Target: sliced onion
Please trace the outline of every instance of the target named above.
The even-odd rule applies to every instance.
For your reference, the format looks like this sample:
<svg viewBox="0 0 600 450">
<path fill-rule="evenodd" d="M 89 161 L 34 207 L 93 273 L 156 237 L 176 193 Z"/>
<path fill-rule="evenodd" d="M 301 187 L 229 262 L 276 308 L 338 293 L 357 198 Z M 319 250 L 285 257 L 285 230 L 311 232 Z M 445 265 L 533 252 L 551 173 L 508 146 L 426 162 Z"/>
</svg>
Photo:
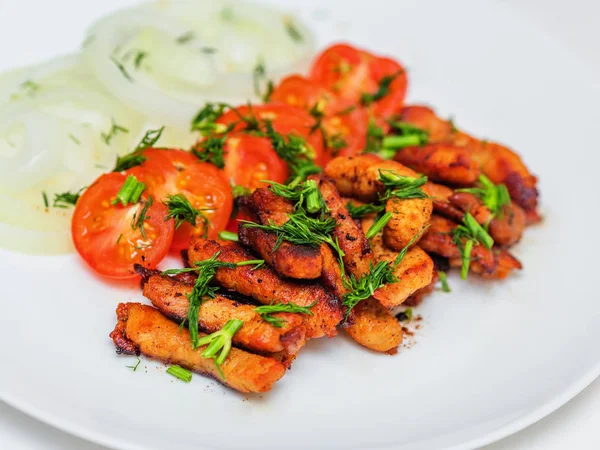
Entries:
<svg viewBox="0 0 600 450">
<path fill-rule="evenodd" d="M 255 98 L 252 73 L 258 62 L 263 61 L 269 77 L 275 80 L 291 72 L 304 71 L 314 51 L 314 41 L 307 28 L 298 21 L 273 8 L 236 1 L 218 0 L 197 2 L 188 0 L 150 3 L 117 12 L 99 21 L 90 29 L 83 52 L 85 62 L 103 85 L 116 97 L 133 108 L 163 123 L 186 129 L 195 114 L 206 101 L 214 101 L 238 103 Z"/>
<path fill-rule="evenodd" d="M 118 154 L 129 152 L 140 137 L 145 119 L 116 101 L 84 70 L 75 57 L 64 57 L 36 67 L 17 70 L 0 77 L 0 191 L 0 246 L 35 253 L 64 253 L 72 249 L 69 236 L 71 209 L 52 208 L 54 194 L 68 191 L 75 192 L 89 184 L 103 172 L 111 169 Z M 130 131 L 115 134 L 108 145 L 101 134 L 110 132 L 113 121 Z M 43 192 L 50 206 L 46 208 Z"/>
</svg>

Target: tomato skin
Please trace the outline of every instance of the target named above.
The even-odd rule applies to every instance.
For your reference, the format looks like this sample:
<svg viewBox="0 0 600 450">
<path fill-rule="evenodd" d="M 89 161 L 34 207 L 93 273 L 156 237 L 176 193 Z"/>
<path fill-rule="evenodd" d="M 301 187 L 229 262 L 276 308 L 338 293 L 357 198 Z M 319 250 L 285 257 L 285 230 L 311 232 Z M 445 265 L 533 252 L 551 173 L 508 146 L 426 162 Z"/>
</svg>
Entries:
<svg viewBox="0 0 600 450">
<path fill-rule="evenodd" d="M 201 161 L 191 153 L 181 150 L 148 149 L 143 152 L 147 159 L 141 166 L 133 168 L 129 172 L 138 176 L 140 180 L 146 183 L 148 191 L 159 201 L 164 202 L 169 195 L 183 194 L 195 208 L 200 209 L 209 222 L 207 230 L 201 217 L 197 219 L 196 227 L 184 221 L 176 230 L 171 249 L 176 251 L 188 248 L 192 236 L 206 236 L 213 239 L 225 228 L 233 208 L 233 198 L 230 185 L 223 171 L 209 163 Z"/>
<path fill-rule="evenodd" d="M 172 242 L 174 233 L 173 220 L 164 221 L 169 211 L 163 204 L 153 199 L 153 204 L 147 209 L 147 218 L 144 222 L 145 238 L 139 229 L 133 226 L 134 214 L 139 214 L 148 198 L 145 192 L 142 201 L 132 205 L 111 204 L 127 178 L 125 173 L 110 173 L 101 176 L 85 191 L 78 201 L 74 211 L 71 228 L 74 245 L 81 257 L 96 271 L 104 276 L 120 279 L 133 278 L 137 277 L 133 267 L 136 263 L 153 270 L 167 253 Z"/>
<path fill-rule="evenodd" d="M 352 111 L 323 118 L 322 124 L 327 136 L 332 137 L 338 135 L 347 145 L 342 148 L 334 149 L 328 149 L 328 153 L 331 157 L 340 156 L 353 156 L 362 153 L 366 146 L 368 125 L 369 121 L 369 113 L 363 108 L 357 108 Z"/>
<path fill-rule="evenodd" d="M 283 79 L 275 88 L 270 98 L 269 103 L 274 104 L 286 104 L 304 109 L 308 112 L 318 104 L 319 111 L 325 115 L 330 115 L 351 105 L 344 104 L 338 99 L 334 93 L 322 85 L 314 81 L 300 75 L 292 75 Z"/>
<path fill-rule="evenodd" d="M 288 165 L 280 158 L 272 147 L 271 142 L 267 138 L 234 132 L 227 136 L 224 147 L 225 158 L 225 166 L 224 171 L 227 179 L 233 185 L 240 185 L 252 190 L 265 186 L 263 179 L 280 183 L 284 183 L 289 175 Z"/>
<path fill-rule="evenodd" d="M 340 98 L 359 105 L 363 93 L 372 94 L 377 92 L 380 83 L 385 76 L 395 76 L 389 87 L 389 91 L 387 95 L 368 106 L 371 113 L 377 117 L 388 118 L 401 110 L 407 89 L 407 78 L 405 69 L 397 62 L 389 58 L 381 57 L 345 44 L 336 44 L 324 50 L 314 62 L 310 72 L 310 79 L 324 86 Z"/>
<path fill-rule="evenodd" d="M 285 104 L 268 104 L 264 105 L 253 105 L 251 108 L 246 105 L 228 111 L 217 120 L 217 123 L 228 125 L 235 124 L 233 131 L 243 131 L 247 126 L 246 122 L 240 121 L 240 116 L 250 116 L 253 114 L 258 120 L 270 120 L 275 131 L 285 136 L 292 134 L 303 137 L 313 150 L 315 154 L 315 163 L 319 165 L 323 164 L 324 158 L 324 154 L 323 143 L 319 132 L 312 131 L 316 121 L 306 110 L 299 107 Z"/>
</svg>

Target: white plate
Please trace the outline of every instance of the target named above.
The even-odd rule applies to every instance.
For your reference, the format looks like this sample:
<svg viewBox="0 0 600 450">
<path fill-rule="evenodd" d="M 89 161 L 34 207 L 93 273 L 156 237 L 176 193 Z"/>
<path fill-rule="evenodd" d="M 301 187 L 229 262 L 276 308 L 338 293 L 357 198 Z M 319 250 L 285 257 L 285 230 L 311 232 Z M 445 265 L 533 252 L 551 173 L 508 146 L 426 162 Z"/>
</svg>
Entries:
<svg viewBox="0 0 600 450">
<path fill-rule="evenodd" d="M 600 372 L 600 309 L 597 268 L 592 262 L 599 249 L 596 228 L 599 218 L 595 188 L 600 157 L 593 137 L 597 134 L 600 93 L 588 73 L 570 53 L 501 5 L 479 1 L 348 1 L 333 3 L 297 0 L 284 2 L 311 18 L 323 44 L 342 38 L 400 58 L 411 70 L 410 100 L 429 102 L 468 130 L 506 142 L 523 154 L 527 163 L 540 175 L 545 223 L 529 230 L 516 251 L 526 270 L 504 282 L 452 281 L 453 294 L 434 293 L 418 311 L 424 318 L 414 346 L 393 357 L 366 352 L 344 337 L 312 342 L 270 394 L 247 399 L 197 375 L 189 385 L 165 375 L 163 366 L 145 360 L 136 373 L 126 368 L 136 358 L 115 356 L 108 334 L 115 322 L 114 309 L 119 301 L 143 300 L 135 287 L 108 285 L 88 271 L 76 257 L 36 258 L 0 252 L 0 271 L 3 281 L 0 322 L 0 398 L 42 420 L 76 435 L 121 449 L 306 448 L 350 449 L 355 448 L 400 449 L 473 448 L 496 440 L 529 425 L 560 406 L 591 382 Z M 62 0 L 51 3 L 54 10 L 72 10 L 69 21 L 47 40 L 56 43 L 92 19 L 100 3 L 105 11 L 123 2 L 96 2 L 74 10 L 74 2 Z M 26 48 L 16 40 L 0 64 L 10 66 L 22 56 Z"/>
</svg>

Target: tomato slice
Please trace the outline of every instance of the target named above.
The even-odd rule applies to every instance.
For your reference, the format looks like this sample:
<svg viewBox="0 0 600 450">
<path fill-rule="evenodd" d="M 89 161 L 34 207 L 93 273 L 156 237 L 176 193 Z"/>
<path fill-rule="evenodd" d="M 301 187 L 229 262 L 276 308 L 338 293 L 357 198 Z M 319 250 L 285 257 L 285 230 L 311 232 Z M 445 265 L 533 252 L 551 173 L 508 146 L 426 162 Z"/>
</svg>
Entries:
<svg viewBox="0 0 600 450">
<path fill-rule="evenodd" d="M 269 139 L 242 133 L 229 133 L 224 144 L 225 162 L 225 175 L 232 185 L 240 185 L 252 190 L 265 185 L 262 181 L 267 180 L 284 183 L 289 175 L 288 165 L 279 157 L 273 148 Z"/>
<path fill-rule="evenodd" d="M 380 84 L 386 76 L 394 76 L 388 87 L 386 95 L 372 101 L 368 105 L 372 114 L 378 117 L 387 118 L 400 111 L 406 94 L 407 86 L 407 79 L 406 72 L 399 63 L 391 59 L 377 56 L 346 44 L 336 44 L 325 50 L 314 62 L 310 74 L 310 78 L 335 93 L 338 97 L 357 104 L 361 102 L 363 94 L 374 94 L 379 90 Z"/>
<path fill-rule="evenodd" d="M 201 217 L 197 219 L 195 227 L 187 222 L 182 223 L 176 231 L 172 245 L 173 251 L 188 248 L 192 236 L 206 236 L 213 239 L 224 229 L 229 219 L 233 206 L 233 199 L 230 185 L 224 173 L 215 166 L 209 163 L 203 162 L 188 152 L 180 150 L 148 149 L 143 152 L 147 159 L 142 165 L 132 169 L 130 172 L 138 176 L 140 180 L 147 184 L 148 191 L 161 202 L 166 201 L 169 195 L 183 194 L 195 209 L 199 209 L 208 222 Z"/>
<path fill-rule="evenodd" d="M 353 156 L 363 152 L 366 146 L 369 115 L 367 111 L 363 108 L 357 108 L 351 111 L 342 113 L 324 118 L 322 123 L 327 139 L 327 151 L 331 157 L 340 156 Z"/>
<path fill-rule="evenodd" d="M 315 118 L 310 115 L 309 112 L 299 107 L 283 104 L 268 104 L 264 105 L 254 105 L 250 107 L 246 105 L 229 110 L 218 119 L 217 123 L 228 125 L 234 124 L 233 131 L 242 131 L 248 128 L 248 123 L 239 117 L 254 117 L 259 120 L 267 120 L 271 122 L 275 131 L 285 136 L 292 134 L 302 137 L 312 149 L 315 155 L 315 163 L 321 165 L 323 162 L 324 153 L 323 144 L 320 134 L 313 129 L 316 122 Z"/>
<path fill-rule="evenodd" d="M 325 115 L 330 115 L 351 105 L 349 104 L 342 104 L 333 92 L 316 82 L 300 75 L 292 75 L 285 78 L 277 85 L 272 93 L 269 101 L 274 104 L 283 103 L 309 111 L 317 106 L 318 110 Z"/>
<path fill-rule="evenodd" d="M 75 247 L 83 259 L 97 272 L 108 277 L 125 279 L 135 277 L 134 264 L 140 264 L 150 269 L 154 269 L 167 253 L 173 239 L 174 225 L 172 220 L 164 221 L 169 211 L 162 203 L 153 199 L 149 206 L 149 198 L 145 192 L 139 203 L 124 205 L 111 203 L 125 182 L 127 175 L 120 173 L 109 173 L 102 176 L 86 190 L 77 202 L 72 219 L 72 236 Z M 146 217 L 143 221 L 139 222 L 140 217 Z"/>
</svg>

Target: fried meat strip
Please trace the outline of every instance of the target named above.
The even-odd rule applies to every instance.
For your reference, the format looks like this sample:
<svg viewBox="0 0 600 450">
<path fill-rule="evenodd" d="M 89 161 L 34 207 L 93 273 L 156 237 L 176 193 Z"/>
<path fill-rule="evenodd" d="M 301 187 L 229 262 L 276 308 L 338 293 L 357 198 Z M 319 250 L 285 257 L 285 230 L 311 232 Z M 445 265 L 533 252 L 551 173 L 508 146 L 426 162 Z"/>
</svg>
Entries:
<svg viewBox="0 0 600 450">
<path fill-rule="evenodd" d="M 273 234 L 259 229 L 240 226 L 239 231 L 240 242 L 253 250 L 282 276 L 297 279 L 318 279 L 322 271 L 322 260 L 318 247 L 293 244 L 285 241 L 275 250 L 278 238 Z M 246 204 L 249 209 L 257 218 L 260 224 L 265 225 L 272 223 L 281 226 L 289 220 L 288 215 L 293 212 L 293 204 L 286 199 L 276 195 L 269 188 L 259 188 L 252 194 Z"/>
<path fill-rule="evenodd" d="M 167 318 L 154 308 L 137 303 L 120 303 L 117 308 L 117 324 L 110 336 L 116 345 L 117 353 L 141 354 L 168 364 L 174 364 L 210 377 L 232 388 L 244 393 L 254 392 L 258 393 L 269 391 L 272 387 L 285 373 L 285 366 L 273 359 L 248 353 L 233 347 L 221 368 L 225 378 L 222 379 L 212 358 L 205 358 L 201 354 L 205 347 L 193 349 L 189 333 L 186 329 L 180 330 L 178 325 Z"/>
<path fill-rule="evenodd" d="M 396 353 L 398 347 L 402 341 L 402 327 L 398 321 L 383 305 L 373 298 L 369 298 L 358 303 L 352 311 L 348 321 L 344 323 L 344 329 L 358 344 L 375 351 L 387 353 Z M 336 257 L 328 246 L 323 245 L 322 249 L 324 264 L 324 269 L 322 277 L 322 283 L 341 297 L 347 292 L 342 281 L 341 269 Z"/>
<path fill-rule="evenodd" d="M 391 309 L 401 304 L 413 294 L 431 283 L 434 273 L 434 264 L 430 256 L 418 246 L 410 248 L 401 262 L 394 271 L 394 275 L 398 278 L 398 282 L 385 285 L 374 293 L 374 297 L 386 308 Z M 377 234 L 370 241 L 371 248 L 377 261 L 387 261 L 393 263 L 399 254 L 385 246 L 381 234 Z M 363 230 L 370 228 L 374 221 L 373 218 L 367 218 L 362 221 Z"/>
<path fill-rule="evenodd" d="M 400 115 L 400 120 L 427 131 L 430 143 L 443 143 L 450 144 L 468 149 L 483 174 L 496 184 L 502 183 L 506 185 L 513 200 L 526 211 L 529 223 L 534 223 L 542 219 L 536 211 L 538 200 L 537 179 L 528 169 L 519 156 L 508 148 L 502 145 L 477 139 L 463 132 L 456 130 L 451 122 L 438 117 L 432 109 L 424 106 L 414 105 L 404 107 Z"/>
<path fill-rule="evenodd" d="M 420 242 L 421 248 L 429 253 L 434 253 L 450 259 L 452 265 L 456 266 L 461 259 L 461 254 L 460 250 L 453 240 L 453 231 L 457 224 L 451 220 L 440 216 L 432 215 L 431 225 Z M 504 278 L 512 269 L 522 269 L 521 264 L 511 255 L 504 251 L 487 250 L 483 245 L 474 245 L 472 251 L 471 256 L 472 262 L 470 266 L 472 271 L 489 277 Z"/>
<path fill-rule="evenodd" d="M 474 184 L 477 180 L 480 174 L 480 170 L 478 162 L 474 159 L 471 153 L 467 148 L 461 147 L 446 143 L 434 143 L 416 147 L 410 147 L 401 149 L 395 155 L 394 160 L 427 176 L 432 180 L 457 185 L 469 186 Z"/>
<path fill-rule="evenodd" d="M 220 330 L 229 320 L 236 319 L 242 320 L 244 324 L 234 337 L 233 342 L 238 345 L 253 351 L 272 353 L 279 352 L 284 350 L 288 353 L 296 353 L 303 345 L 305 341 L 305 329 L 302 323 L 302 319 L 298 314 L 282 313 L 272 315 L 284 321 L 283 325 L 280 329 L 263 320 L 252 305 L 242 304 L 219 295 L 215 297 L 203 302 L 199 310 L 198 322 L 200 329 L 210 333 Z M 187 297 L 194 288 L 171 278 L 153 274 L 144 282 L 143 293 L 161 313 L 179 323 L 183 322 L 187 317 L 189 306 L 189 301 Z"/>
<path fill-rule="evenodd" d="M 214 279 L 223 287 L 253 298 L 263 304 L 270 304 L 274 302 L 288 303 L 292 302 L 301 306 L 307 306 L 316 303 L 312 310 L 314 316 L 302 315 L 303 323 L 306 328 L 306 338 L 316 338 L 326 335 L 331 337 L 337 334 L 336 327 L 343 317 L 340 303 L 338 298 L 328 292 L 318 284 L 306 283 L 300 284 L 281 279 L 270 267 L 263 267 L 256 270 L 250 266 L 243 266 L 234 268 L 218 268 Z M 218 259 L 225 262 L 236 263 L 255 259 L 248 251 L 233 242 L 217 242 L 200 238 L 193 241 L 189 251 L 190 261 L 194 263 L 207 259 L 220 252 Z"/>
<path fill-rule="evenodd" d="M 384 193 L 385 187 L 379 179 L 381 170 L 389 170 L 398 175 L 415 178 L 419 176 L 416 172 L 395 161 L 386 161 L 372 155 L 362 155 L 354 157 L 339 157 L 330 161 L 325 169 L 326 174 L 334 179 L 336 186 L 342 195 L 354 197 L 366 202 L 375 201 L 379 195 Z M 416 236 L 423 231 L 429 222 L 433 208 L 432 200 L 428 198 L 421 199 L 417 198 L 405 199 L 392 198 L 386 202 L 386 212 L 392 213 L 392 218 L 384 228 L 384 238 L 386 245 L 397 251 L 401 250 Z M 431 196 L 426 185 L 424 191 Z"/>
</svg>

